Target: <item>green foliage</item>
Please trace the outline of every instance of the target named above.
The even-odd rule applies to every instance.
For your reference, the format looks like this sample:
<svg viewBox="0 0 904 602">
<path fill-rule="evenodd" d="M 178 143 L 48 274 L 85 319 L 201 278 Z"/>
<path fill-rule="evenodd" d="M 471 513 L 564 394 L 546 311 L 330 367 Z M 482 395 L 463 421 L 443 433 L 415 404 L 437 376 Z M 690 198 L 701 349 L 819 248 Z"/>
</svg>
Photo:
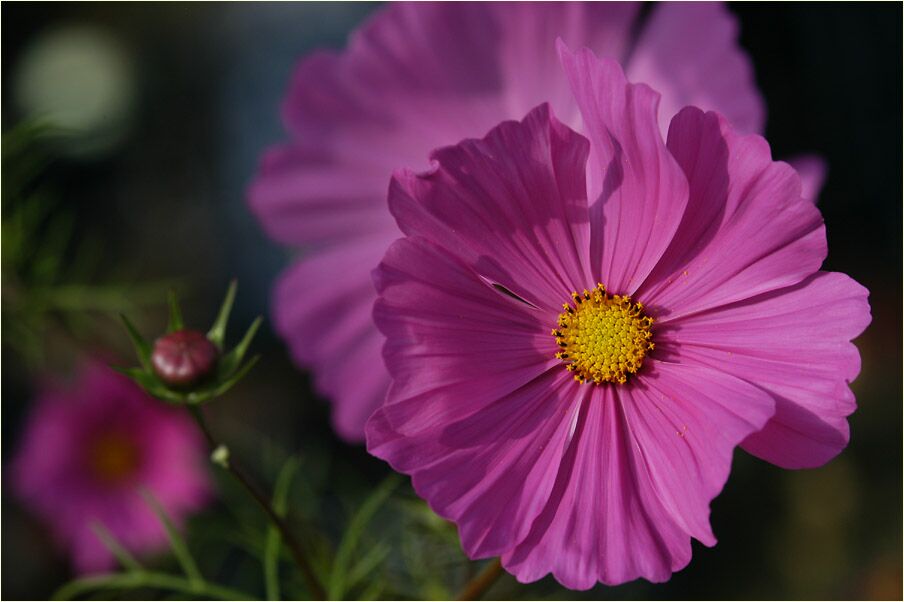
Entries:
<svg viewBox="0 0 904 602">
<path fill-rule="evenodd" d="M 351 567 L 352 557 L 364 531 L 376 512 L 386 500 L 390 494 L 398 485 L 401 479 L 398 475 L 391 475 L 367 498 L 350 520 L 334 558 L 328 581 L 328 595 L 331 600 L 341 600 L 345 598 L 345 594 L 372 571 L 387 554 L 385 546 L 375 547 L 356 564 Z"/>
<path fill-rule="evenodd" d="M 281 537 L 278 529 L 273 525 L 268 526 L 263 560 L 266 595 L 268 600 L 281 600 L 278 570 L 280 554 Z M 300 465 L 297 457 L 290 457 L 285 463 L 277 478 L 273 496 L 273 508 L 277 515 L 284 519 L 287 511 L 288 496 L 292 480 Z"/>
<path fill-rule="evenodd" d="M 333 466 L 327 479 L 317 475 L 324 465 L 321 457 L 284 456 L 266 461 L 276 466 L 267 471 L 273 479 L 273 507 L 280 516 L 286 517 L 312 557 L 318 579 L 327 587 L 329 599 L 451 599 L 477 570 L 462 554 L 454 526 L 436 516 L 399 475 L 391 475 L 372 487 L 361 487 L 366 478 L 350 466 Z M 185 535 L 176 530 L 159 504 L 146 492 L 144 497 L 168 532 L 173 556 L 172 571 L 140 564 L 101 526 L 95 530 L 123 567 L 122 572 L 73 581 L 56 592 L 55 600 L 109 592 L 119 598 L 129 591 L 145 598 L 158 598 L 166 591 L 180 598 L 235 599 L 311 599 L 311 595 L 275 529 L 241 492 L 222 480 L 223 512 L 210 512 L 193 522 Z M 298 514 L 305 506 L 315 509 L 318 529 Z M 513 580 L 504 578 L 501 585 L 508 584 L 507 596 L 514 597 Z M 328 529 L 334 519 L 342 525 L 338 530 Z M 335 488 L 336 483 L 347 490 L 340 494 Z"/>
<path fill-rule="evenodd" d="M 185 541 L 177 530 L 161 505 L 149 490 L 145 489 L 141 492 L 144 499 L 165 529 L 171 548 L 183 571 L 190 583 L 196 586 L 204 581 L 196 562 L 192 556 Z"/>
<path fill-rule="evenodd" d="M 3 338 L 19 352 L 40 365 L 48 333 L 57 341 L 71 338 L 76 352 L 82 346 L 77 337 L 88 335 L 95 344 L 100 322 L 118 313 L 138 359 L 138 367 L 118 368 L 155 397 L 199 412 L 199 405 L 224 394 L 254 366 L 259 357 L 248 358 L 249 347 L 263 324 L 260 317 L 253 321 L 233 348 L 225 349 L 228 322 L 238 288 L 233 281 L 206 337 L 222 352 L 212 375 L 193 389 L 174 389 L 162 383 L 151 364 L 152 344 L 141 335 L 141 325 L 126 317 L 147 302 L 159 303 L 164 282 L 133 286 L 92 283 L 95 260 L 102 255 L 94 237 L 82 235 L 84 228 L 41 178 L 53 158 L 41 144 L 52 133 L 38 124 L 24 124 L 4 134 L 2 153 Z M 270 446 L 260 462 L 273 483 L 272 509 L 291 527 L 330 599 L 438 599 L 451 597 L 468 577 L 470 563 L 462 555 L 454 527 L 435 516 L 396 474 L 371 487 L 374 478 L 338 461 L 326 443 L 307 446 L 304 457 L 289 453 L 246 429 L 245 433 L 260 449 L 262 439 Z M 94 533 L 120 564 L 122 571 L 74 580 L 56 591 L 55 599 L 128 597 L 234 599 L 304 599 L 312 596 L 277 527 L 263 521 L 263 513 L 228 479 L 219 484 L 224 503 L 193 521 L 185 535 L 178 530 L 150 492 L 142 493 L 168 535 L 171 555 L 157 559 L 136 559 L 102 523 L 93 524 Z M 173 289 L 166 296 L 169 308 L 167 334 L 185 328 L 182 309 Z M 220 445 L 211 460 L 228 469 L 230 449 Z"/>
<path fill-rule="evenodd" d="M 52 600 L 71 600 L 86 594 L 94 594 L 103 591 L 144 590 L 157 590 L 171 592 L 185 598 L 206 598 L 222 600 L 255 600 L 254 596 L 240 590 L 210 582 L 203 577 L 194 558 L 189 551 L 186 541 L 175 527 L 163 508 L 150 491 L 144 490 L 141 494 L 166 531 L 172 551 L 181 566 L 184 576 L 145 569 L 101 523 L 93 524 L 94 532 L 105 546 L 118 560 L 125 570 L 121 572 L 87 577 L 74 580 L 66 584 L 54 593 Z"/>
<path fill-rule="evenodd" d="M 47 338 L 54 336 L 54 349 L 62 342 L 78 347 L 84 338 L 96 342 L 111 313 L 136 311 L 155 297 L 162 283 L 142 284 L 95 282 L 102 255 L 100 238 L 85 235 L 73 209 L 54 190 L 44 173 L 54 161 L 50 143 L 59 133 L 41 122 L 25 121 L 5 132 L 2 141 L 2 230 L 2 340 L 19 354 L 28 367 L 41 372 L 47 359 Z"/>
</svg>

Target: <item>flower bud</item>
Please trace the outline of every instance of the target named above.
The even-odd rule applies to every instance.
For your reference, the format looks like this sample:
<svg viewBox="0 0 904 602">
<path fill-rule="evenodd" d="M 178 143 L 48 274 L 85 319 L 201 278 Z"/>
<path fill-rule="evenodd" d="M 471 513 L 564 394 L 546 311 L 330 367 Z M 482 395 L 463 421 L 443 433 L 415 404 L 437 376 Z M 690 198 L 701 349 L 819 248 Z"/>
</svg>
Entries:
<svg viewBox="0 0 904 602">
<path fill-rule="evenodd" d="M 151 360 L 155 373 L 166 385 L 183 387 L 195 384 L 209 375 L 215 366 L 219 357 L 219 350 L 203 333 L 192 330 L 179 330 L 167 334 L 157 339 L 154 344 Z"/>
</svg>

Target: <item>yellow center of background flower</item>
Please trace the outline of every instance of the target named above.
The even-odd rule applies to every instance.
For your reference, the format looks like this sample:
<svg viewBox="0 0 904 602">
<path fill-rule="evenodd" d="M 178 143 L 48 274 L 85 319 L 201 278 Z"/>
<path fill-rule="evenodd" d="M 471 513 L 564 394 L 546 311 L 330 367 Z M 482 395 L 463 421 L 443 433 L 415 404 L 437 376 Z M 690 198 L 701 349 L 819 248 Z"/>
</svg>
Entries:
<svg viewBox="0 0 904 602">
<path fill-rule="evenodd" d="M 574 378 L 579 382 L 600 384 L 605 382 L 626 383 L 629 374 L 634 374 L 639 370 L 646 354 L 654 348 L 651 330 L 654 320 L 644 315 L 642 303 L 632 303 L 630 297 L 618 295 L 609 296 L 601 283 L 593 291 L 584 290 L 582 295 L 576 292 L 572 294 L 573 304 L 563 304 L 564 312 L 558 317 L 558 328 L 551 331 L 561 351 L 555 356 L 563 360 L 568 370 L 575 373 Z"/>
<path fill-rule="evenodd" d="M 99 436 L 91 445 L 89 451 L 89 463 L 94 475 L 103 481 L 109 483 L 117 483 L 127 480 L 137 472 L 140 460 L 139 451 L 135 443 L 128 437 L 119 433 L 106 433 Z"/>
</svg>

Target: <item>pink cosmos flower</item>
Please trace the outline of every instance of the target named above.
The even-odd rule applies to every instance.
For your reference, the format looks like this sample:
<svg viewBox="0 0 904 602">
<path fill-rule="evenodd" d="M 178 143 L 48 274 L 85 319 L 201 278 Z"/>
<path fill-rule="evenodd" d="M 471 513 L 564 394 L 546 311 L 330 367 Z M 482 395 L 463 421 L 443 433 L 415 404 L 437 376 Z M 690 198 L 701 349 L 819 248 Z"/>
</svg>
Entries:
<svg viewBox="0 0 904 602">
<path fill-rule="evenodd" d="M 457 523 L 465 552 L 472 558 L 500 556 L 504 567 L 524 583 L 551 573 L 566 587 L 581 589 L 643 578 L 659 583 L 690 562 L 692 537 L 710 547 L 716 543 L 709 522 L 709 504 L 726 482 L 735 446 L 787 468 L 818 466 L 835 455 L 848 443 L 847 417 L 856 407 L 849 385 L 861 367 L 857 349 L 850 343 L 870 322 L 866 290 L 844 274 L 818 271 L 827 252 L 824 225 L 815 204 L 802 199 L 800 177 L 789 165 L 773 161 L 763 137 L 738 134 L 723 116 L 688 106 L 672 119 L 664 144 L 657 119 L 658 94 L 645 85 L 630 85 L 615 60 L 597 60 L 589 49 L 573 54 L 562 45 L 560 58 L 585 125 L 586 139 L 556 119 L 548 105 L 541 105 L 520 122 L 504 122 L 482 138 L 435 151 L 427 173 L 397 172 L 390 186 L 389 207 L 405 237 L 392 245 L 375 275 L 379 296 L 373 316 L 387 340 L 383 355 L 393 380 L 386 401 L 367 423 L 368 450 L 412 477 L 414 487 L 438 514 Z"/>
<path fill-rule="evenodd" d="M 671 117 L 685 104 L 721 111 L 739 130 L 761 132 L 764 120 L 763 103 L 755 86 L 750 62 L 737 43 L 737 22 L 720 3 L 657 3 L 641 22 L 638 3 L 491 3 L 393 4 L 378 13 L 353 35 L 347 50 L 341 54 L 319 52 L 302 61 L 294 77 L 282 113 L 292 141 L 268 151 L 249 193 L 250 205 L 271 237 L 307 253 L 283 274 L 274 291 L 273 320 L 298 364 L 314 369 L 316 389 L 334 401 L 333 420 L 337 432 L 348 441 L 361 441 L 365 420 L 383 400 L 390 381 L 378 354 L 384 341 L 371 322 L 374 293 L 369 274 L 399 232 L 386 209 L 385 195 L 390 175 L 395 168 L 423 166 L 431 149 L 481 135 L 501 121 L 520 118 L 539 103 L 549 102 L 563 123 L 582 132 L 580 116 L 554 50 L 556 37 L 621 61 L 632 81 L 644 81 L 662 93 L 659 127 L 665 130 Z M 821 163 L 811 158 L 807 172 L 820 177 Z M 809 194 L 814 198 L 819 186 L 815 179 Z"/>
<path fill-rule="evenodd" d="M 80 573 L 106 570 L 114 566 L 114 558 L 95 534 L 93 524 L 100 523 L 133 553 L 155 552 L 167 548 L 166 531 L 140 494 L 142 487 L 150 491 L 177 524 L 208 501 L 211 489 L 206 469 L 203 443 L 187 416 L 147 396 L 137 385 L 103 365 L 94 363 L 87 365 L 77 384 L 69 390 L 50 388 L 39 397 L 25 427 L 24 436 L 11 469 L 14 489 L 22 501 L 48 524 L 58 544 L 69 552 L 75 569 Z"/>
</svg>

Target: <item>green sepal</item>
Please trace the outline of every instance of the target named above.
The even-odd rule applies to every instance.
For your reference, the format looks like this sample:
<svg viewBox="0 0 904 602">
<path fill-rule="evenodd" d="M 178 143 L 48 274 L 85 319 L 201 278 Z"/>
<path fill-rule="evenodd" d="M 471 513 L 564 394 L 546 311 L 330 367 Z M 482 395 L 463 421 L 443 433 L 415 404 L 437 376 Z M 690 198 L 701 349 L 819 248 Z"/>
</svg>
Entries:
<svg viewBox="0 0 904 602">
<path fill-rule="evenodd" d="M 144 370 L 150 372 L 151 370 L 151 347 L 149 343 L 143 339 L 135 327 L 131 322 L 123 313 L 119 315 L 128 333 L 141 365 Z"/>
<path fill-rule="evenodd" d="M 170 389 L 152 372 L 147 372 L 140 368 L 125 368 L 117 366 L 111 366 L 111 368 L 123 374 L 133 380 L 147 392 L 158 399 L 172 403 L 185 403 L 184 394 Z"/>
<path fill-rule="evenodd" d="M 263 320 L 262 316 L 258 316 L 252 323 L 246 332 L 239 344 L 226 354 L 220 358 L 217 369 L 218 379 L 227 378 L 233 374 L 240 364 Z"/>
<path fill-rule="evenodd" d="M 169 321 L 167 329 L 167 333 L 175 332 L 183 329 L 183 320 L 181 310 L 176 293 L 174 289 L 170 289 L 168 293 L 169 311 Z"/>
<path fill-rule="evenodd" d="M 222 351 L 223 347 L 228 319 L 232 309 L 237 290 L 237 280 L 233 279 L 230 283 L 228 290 L 215 321 L 211 328 L 207 334 L 207 338 L 217 346 Z"/>
<path fill-rule="evenodd" d="M 230 389 L 240 380 L 244 377 L 259 360 L 260 356 L 256 355 L 237 370 L 226 380 L 216 380 L 205 387 L 201 389 L 187 393 L 184 398 L 184 401 L 191 404 L 200 404 L 222 395 Z"/>
</svg>

